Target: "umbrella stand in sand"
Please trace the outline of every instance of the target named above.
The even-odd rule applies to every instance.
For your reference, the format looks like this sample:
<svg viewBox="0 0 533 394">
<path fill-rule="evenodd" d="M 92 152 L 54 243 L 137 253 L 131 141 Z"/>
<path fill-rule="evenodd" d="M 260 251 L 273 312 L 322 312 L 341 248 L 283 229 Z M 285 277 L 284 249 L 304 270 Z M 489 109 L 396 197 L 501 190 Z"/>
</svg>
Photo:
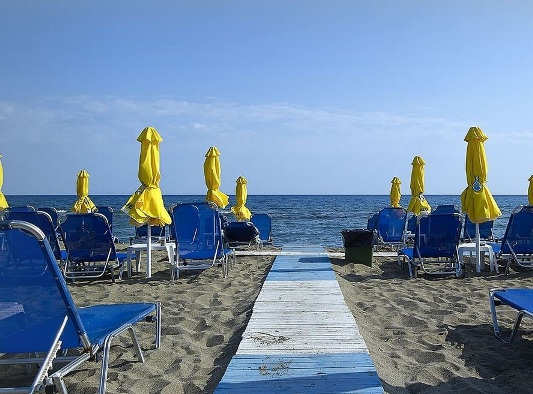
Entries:
<svg viewBox="0 0 533 394">
<path fill-rule="evenodd" d="M 90 213 L 96 211 L 96 206 L 88 196 L 89 192 L 89 173 L 84 169 L 78 173 L 76 187 L 77 195 L 77 199 L 72 208 L 72 211 L 76 213 Z"/>
<path fill-rule="evenodd" d="M 3 209 L 8 208 L 8 204 L 3 193 L 2 193 L 1 189 L 3 185 L 3 169 L 2 164 L 0 159 L 0 210 Z M 1 159 L 1 154 L 0 157 Z"/>
<path fill-rule="evenodd" d="M 390 199 L 391 207 L 395 208 L 399 208 L 400 206 L 401 193 L 400 188 L 401 181 L 398 177 L 394 177 L 391 182 Z"/>
<path fill-rule="evenodd" d="M 133 225 L 138 226 L 147 225 L 147 277 L 151 278 L 151 226 L 164 226 L 171 223 L 171 219 L 164 205 L 161 191 L 159 187 L 160 177 L 160 166 L 159 143 L 163 140 L 156 129 L 152 127 L 146 127 L 140 134 L 137 139 L 141 144 L 141 149 L 139 162 L 138 177 L 141 185 L 133 195 L 128 200 L 122 209 L 122 211 L 128 214 Z"/>
<path fill-rule="evenodd" d="M 487 186 L 486 187 L 488 169 L 484 143 L 488 138 L 479 127 L 471 127 L 464 139 L 467 143 L 466 162 L 466 176 L 468 185 L 461 195 L 462 211 L 467 214 L 471 222 L 475 223 L 476 227 L 476 261 L 478 268 L 480 265 L 480 243 L 479 224 L 488 221 L 494 220 L 501 215 L 500 210 Z"/>
<path fill-rule="evenodd" d="M 251 213 L 247 207 L 245 206 L 247 198 L 247 179 L 241 176 L 236 179 L 236 205 L 231 208 L 231 210 L 239 221 L 248 221 L 251 217 Z"/>
<path fill-rule="evenodd" d="M 209 148 L 205 156 L 204 167 L 204 173 L 205 181 L 208 191 L 207 190 L 206 200 L 214 203 L 220 208 L 225 208 L 229 202 L 228 196 L 219 190 L 221 183 L 221 175 L 220 162 L 219 158 L 220 154 L 219 150 L 214 146 Z"/>
<path fill-rule="evenodd" d="M 407 211 L 411 212 L 417 216 L 423 211 L 430 212 L 431 208 L 429 204 L 423 195 L 424 191 L 424 167 L 425 163 L 421 156 L 415 156 L 412 162 L 412 168 L 410 184 L 411 194 L 411 199 L 408 206 Z"/>
</svg>

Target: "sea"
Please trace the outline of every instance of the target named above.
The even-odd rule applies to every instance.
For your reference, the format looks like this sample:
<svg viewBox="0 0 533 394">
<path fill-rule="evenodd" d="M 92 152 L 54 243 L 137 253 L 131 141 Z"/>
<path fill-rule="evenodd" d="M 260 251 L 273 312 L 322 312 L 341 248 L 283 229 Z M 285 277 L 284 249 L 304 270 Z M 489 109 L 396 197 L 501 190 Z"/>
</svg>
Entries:
<svg viewBox="0 0 533 394">
<path fill-rule="evenodd" d="M 366 228 L 368 217 L 389 205 L 389 195 L 248 195 L 247 207 L 254 213 L 267 213 L 272 216 L 273 224 L 272 234 L 275 245 L 281 246 L 290 244 L 330 246 L 335 247 L 342 246 L 341 230 L 348 229 Z M 113 221 L 114 235 L 125 243 L 134 235 L 134 229 L 130 224 L 127 215 L 119 210 L 130 196 L 126 195 L 90 195 L 95 205 L 105 205 L 114 208 L 114 217 Z M 53 207 L 59 210 L 62 217 L 68 213 L 76 199 L 74 195 L 7 195 L 6 198 L 11 206 L 30 205 L 36 207 Z M 517 206 L 527 204 L 527 196 L 519 195 L 496 195 L 495 198 L 503 215 L 495 221 L 494 228 L 495 236 L 502 237 L 511 213 Z M 425 195 L 432 208 L 445 204 L 453 204 L 460 208 L 460 195 Z M 169 207 L 180 202 L 205 201 L 205 195 L 164 195 L 165 205 Z M 230 195 L 230 205 L 223 211 L 230 221 L 235 220 L 229 209 L 236 199 Z M 407 207 L 410 195 L 402 196 L 401 205 Z"/>
</svg>

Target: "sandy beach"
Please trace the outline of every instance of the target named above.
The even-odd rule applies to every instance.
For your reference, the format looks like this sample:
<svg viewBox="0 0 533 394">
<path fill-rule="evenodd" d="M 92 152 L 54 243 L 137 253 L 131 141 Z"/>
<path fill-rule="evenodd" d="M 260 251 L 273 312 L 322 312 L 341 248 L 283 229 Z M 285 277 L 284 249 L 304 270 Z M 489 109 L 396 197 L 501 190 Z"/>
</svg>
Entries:
<svg viewBox="0 0 533 394">
<path fill-rule="evenodd" d="M 470 272 L 466 279 L 429 279 L 425 277 L 409 280 L 398 266 L 395 259 L 375 258 L 373 268 L 360 265 L 344 264 L 344 259 L 331 259 L 346 302 L 355 317 L 361 332 L 367 344 L 386 392 L 393 393 L 513 393 L 531 392 L 531 367 L 533 360 L 533 324 L 529 321 L 523 321 L 521 330 L 511 345 L 502 344 L 493 335 L 488 302 L 488 290 L 497 287 L 531 287 L 533 283 L 533 273 L 513 272 L 508 276 L 487 273 L 477 274 Z M 504 328 L 511 328 L 513 313 L 505 314 L 502 323 Z"/>
<path fill-rule="evenodd" d="M 208 393 L 214 390 L 237 348 L 250 315 L 252 307 L 267 273 L 274 258 L 266 256 L 258 257 L 239 257 L 228 278 L 223 278 L 222 268 L 216 267 L 203 271 L 182 273 L 181 278 L 172 283 L 169 278 L 168 264 L 162 262 L 163 255 L 154 252 L 153 275 L 151 280 L 146 279 L 143 272 L 114 284 L 108 279 L 90 282 L 82 281 L 68 284 L 77 305 L 83 306 L 92 304 L 149 301 L 162 301 L 162 346 L 159 350 L 154 349 L 153 323 L 141 323 L 137 325 L 136 332 L 146 359 L 144 365 L 136 361 L 130 338 L 126 333 L 115 339 L 111 348 L 107 393 Z M 65 381 L 69 393 L 93 393 L 97 391 L 100 372 L 100 363 L 87 362 L 76 372 L 67 375 Z M 23 367 L 12 367 L 5 370 L 0 379 L 5 384 L 25 384 L 32 375 Z"/>
</svg>

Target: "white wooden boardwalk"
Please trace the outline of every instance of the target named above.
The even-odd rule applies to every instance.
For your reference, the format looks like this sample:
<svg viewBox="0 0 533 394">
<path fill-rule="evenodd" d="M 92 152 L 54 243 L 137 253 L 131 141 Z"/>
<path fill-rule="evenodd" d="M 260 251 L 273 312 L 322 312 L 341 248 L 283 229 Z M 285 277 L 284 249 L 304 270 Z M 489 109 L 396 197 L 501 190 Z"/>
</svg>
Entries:
<svg viewBox="0 0 533 394">
<path fill-rule="evenodd" d="M 328 257 L 322 249 L 309 248 L 277 256 L 253 308 L 253 312 L 238 349 L 215 392 L 223 393 L 381 393 L 383 390 L 367 348 L 354 319 L 345 302 Z"/>
</svg>

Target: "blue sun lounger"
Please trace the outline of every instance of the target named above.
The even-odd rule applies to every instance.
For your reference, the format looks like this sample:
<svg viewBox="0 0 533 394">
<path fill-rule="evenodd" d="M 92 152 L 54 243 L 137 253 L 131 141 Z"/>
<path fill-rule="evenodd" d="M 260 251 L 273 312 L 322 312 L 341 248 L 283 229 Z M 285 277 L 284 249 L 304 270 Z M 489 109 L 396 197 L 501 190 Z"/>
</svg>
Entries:
<svg viewBox="0 0 533 394">
<path fill-rule="evenodd" d="M 493 227 L 494 221 L 488 221 L 483 223 L 479 224 L 480 239 L 487 241 L 494 241 Z M 463 234 L 463 239 L 467 240 L 470 242 L 474 242 L 476 238 L 476 225 L 469 220 L 468 215 L 465 215 L 465 220 Z"/>
<path fill-rule="evenodd" d="M 51 207 L 40 207 L 36 210 L 40 211 L 45 212 L 50 215 L 51 220 L 54 227 L 57 231 L 59 224 L 59 216 L 58 212 L 55 208 Z"/>
<path fill-rule="evenodd" d="M 111 340 L 125 331 L 129 331 L 139 361 L 145 362 L 133 328 L 136 323 L 146 320 L 156 322 L 155 347 L 160 348 L 161 328 L 161 303 L 136 303 L 97 305 L 78 308 L 74 302 L 44 234 L 35 226 L 27 222 L 13 221 L 2 221 L 0 226 L 0 352 L 5 354 L 0 360 L 1 365 L 24 364 L 36 364 L 40 367 L 30 387 L 4 388 L 0 391 L 32 393 L 38 391 L 68 393 L 63 377 L 87 361 L 101 359 L 101 371 L 99 393 L 105 393 Z M 52 370 L 52 364 L 66 364 L 58 370 Z"/>
<path fill-rule="evenodd" d="M 176 254 L 175 277 L 179 277 L 180 271 L 191 270 L 202 270 L 207 269 L 213 266 L 218 262 L 222 264 L 224 272 L 224 276 L 227 276 L 228 270 L 228 256 L 234 257 L 233 251 L 225 246 L 221 226 L 221 221 L 219 212 L 207 203 L 192 203 L 190 204 L 179 204 L 173 208 L 172 213 L 176 243 Z"/>
<path fill-rule="evenodd" d="M 516 208 L 512 213 L 509 219 L 504 236 L 501 243 L 490 243 L 497 258 L 506 262 L 505 267 L 505 273 L 509 272 L 511 264 L 515 263 L 518 267 L 531 269 L 533 266 L 533 206 L 522 206 Z"/>
<path fill-rule="evenodd" d="M 407 215 L 407 211 L 402 208 L 395 208 L 389 207 L 381 210 L 378 215 L 377 224 L 376 229 L 379 237 L 378 242 L 382 244 L 401 246 L 405 244 L 405 234 Z"/>
<path fill-rule="evenodd" d="M 28 222 L 38 227 L 45 235 L 52 250 L 54 257 L 61 262 L 67 259 L 67 254 L 65 250 L 61 250 L 58 241 L 56 229 L 54 228 L 52 220 L 48 213 L 41 211 L 29 211 L 25 212 L 21 211 L 9 211 L 6 215 L 5 220 L 15 220 Z"/>
<path fill-rule="evenodd" d="M 507 289 L 493 289 L 489 291 L 489 303 L 492 319 L 494 333 L 496 337 L 504 342 L 509 343 L 514 339 L 521 322 L 524 317 L 533 318 L 533 289 L 529 288 L 509 288 Z M 517 314 L 510 334 L 506 337 L 503 336 L 498 322 L 496 310 L 497 307 L 504 305 L 517 310 Z"/>
<path fill-rule="evenodd" d="M 257 213 L 252 215 L 251 222 L 257 229 L 259 233 L 259 238 L 262 246 L 267 244 L 270 245 L 273 243 L 272 238 L 272 218 L 269 214 L 263 213 Z"/>
<path fill-rule="evenodd" d="M 410 248 L 404 248 L 399 251 L 399 258 L 407 261 L 410 277 L 416 277 L 418 269 L 422 269 L 424 273 L 435 275 L 455 274 L 457 276 L 462 275 L 462 267 L 460 267 L 457 250 L 459 244 L 462 225 L 462 216 L 459 214 L 432 214 L 425 216 L 421 216 L 418 221 L 415 232 L 414 247 Z M 443 269 L 431 270 L 426 269 L 431 265 L 444 265 Z"/>
<path fill-rule="evenodd" d="M 250 246 L 253 244 L 260 244 L 259 236 L 259 232 L 252 222 L 229 222 L 226 226 L 224 230 L 224 236 L 229 245 L 234 246 Z"/>
<path fill-rule="evenodd" d="M 376 213 L 374 214 L 368 218 L 367 223 L 367 230 L 376 230 L 377 228 L 379 213 Z"/>
<path fill-rule="evenodd" d="M 445 205 L 440 205 L 435 208 L 432 212 L 434 214 L 447 214 L 460 213 L 460 211 L 455 205 L 451 204 L 443 204 Z"/>
<path fill-rule="evenodd" d="M 109 270 L 111 272 L 113 283 L 115 280 L 115 269 L 119 269 L 119 279 L 121 279 L 124 267 L 124 263 L 127 259 L 127 253 L 116 252 L 111 232 L 106 217 L 99 213 L 88 213 L 84 214 L 68 214 L 66 219 L 60 226 L 67 252 L 67 257 L 63 272 L 67 279 L 92 279 L 101 277 Z"/>
</svg>

